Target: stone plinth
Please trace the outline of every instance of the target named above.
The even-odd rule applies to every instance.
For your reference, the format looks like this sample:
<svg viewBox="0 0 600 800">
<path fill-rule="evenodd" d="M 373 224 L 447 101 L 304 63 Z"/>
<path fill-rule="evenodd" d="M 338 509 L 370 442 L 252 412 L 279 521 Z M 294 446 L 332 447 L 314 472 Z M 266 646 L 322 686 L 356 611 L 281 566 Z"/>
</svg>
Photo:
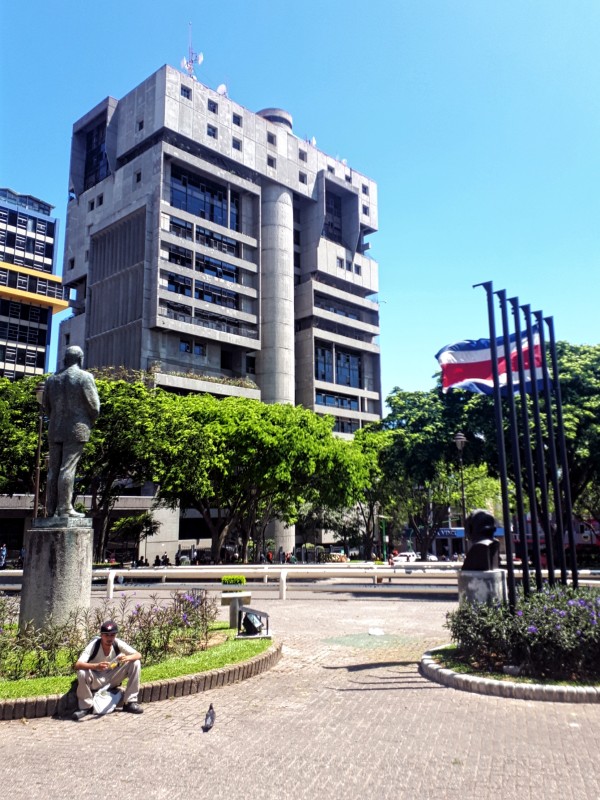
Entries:
<svg viewBox="0 0 600 800">
<path fill-rule="evenodd" d="M 37 628 L 43 628 L 51 618 L 54 623 L 65 623 L 73 611 L 90 608 L 91 591 L 93 534 L 91 518 L 52 517 L 34 520 L 31 528 L 25 532 L 24 541 L 25 552 L 19 625 L 22 629 L 29 621 Z"/>
<path fill-rule="evenodd" d="M 459 601 L 461 605 L 467 602 L 488 603 L 496 601 L 503 603 L 507 602 L 507 591 L 506 574 L 503 569 L 484 571 L 464 570 L 458 571 L 458 583 Z"/>
</svg>

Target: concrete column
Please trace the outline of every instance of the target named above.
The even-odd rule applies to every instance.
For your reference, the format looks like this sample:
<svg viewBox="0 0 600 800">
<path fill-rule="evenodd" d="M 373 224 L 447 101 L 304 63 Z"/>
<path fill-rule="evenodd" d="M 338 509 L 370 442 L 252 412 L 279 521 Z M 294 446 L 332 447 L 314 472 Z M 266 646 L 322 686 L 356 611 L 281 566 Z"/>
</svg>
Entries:
<svg viewBox="0 0 600 800">
<path fill-rule="evenodd" d="M 294 303 L 293 230 L 293 197 L 291 191 L 275 183 L 263 187 L 261 210 L 261 350 L 257 357 L 257 377 L 263 401 L 269 403 L 295 403 Z M 275 539 L 275 559 L 281 546 L 285 553 L 292 552 L 295 546 L 295 527 L 285 527 L 280 521 L 273 521 L 269 526 L 267 535 Z"/>
<path fill-rule="evenodd" d="M 263 401 L 270 403 L 295 403 L 294 322 L 293 216 L 292 191 L 281 186 L 270 184 L 263 188 L 261 223 L 261 350 L 257 359 L 257 374 Z"/>
<path fill-rule="evenodd" d="M 25 555 L 19 624 L 21 629 L 31 621 L 36 629 L 42 628 L 50 621 L 60 624 L 66 622 L 71 614 L 79 610 L 89 609 L 91 596 L 93 534 L 91 519 L 63 517 L 34 520 L 32 528 L 26 531 L 24 538 Z"/>
<path fill-rule="evenodd" d="M 507 590 L 506 571 L 501 569 L 485 571 L 467 570 L 463 569 L 457 572 L 458 582 L 459 604 L 476 603 L 482 604 L 496 602 L 507 603 Z"/>
</svg>

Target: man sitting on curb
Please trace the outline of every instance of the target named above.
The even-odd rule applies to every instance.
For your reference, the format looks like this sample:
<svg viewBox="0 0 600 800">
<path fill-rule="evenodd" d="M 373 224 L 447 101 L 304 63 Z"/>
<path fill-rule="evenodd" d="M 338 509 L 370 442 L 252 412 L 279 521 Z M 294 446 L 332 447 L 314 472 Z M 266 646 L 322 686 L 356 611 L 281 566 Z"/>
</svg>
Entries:
<svg viewBox="0 0 600 800">
<path fill-rule="evenodd" d="M 141 665 L 141 654 L 123 641 L 116 638 L 118 627 L 112 620 L 103 623 L 100 630 L 100 639 L 96 638 L 89 643 L 74 666 L 78 679 L 77 693 L 79 709 L 72 714 L 73 721 L 79 721 L 93 711 L 93 692 L 103 688 L 112 689 L 118 687 L 124 679 L 129 679 L 124 694 L 123 711 L 140 715 L 144 711 L 137 702 L 139 689 Z"/>
</svg>

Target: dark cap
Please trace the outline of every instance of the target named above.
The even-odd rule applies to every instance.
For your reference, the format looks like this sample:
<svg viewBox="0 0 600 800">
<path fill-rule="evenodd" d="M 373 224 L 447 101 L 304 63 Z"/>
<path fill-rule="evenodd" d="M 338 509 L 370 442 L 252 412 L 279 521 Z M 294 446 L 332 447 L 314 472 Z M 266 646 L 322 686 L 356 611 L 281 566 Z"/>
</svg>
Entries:
<svg viewBox="0 0 600 800">
<path fill-rule="evenodd" d="M 100 629 L 101 633 L 118 633 L 118 627 L 116 623 L 111 620 L 103 622 Z"/>
</svg>

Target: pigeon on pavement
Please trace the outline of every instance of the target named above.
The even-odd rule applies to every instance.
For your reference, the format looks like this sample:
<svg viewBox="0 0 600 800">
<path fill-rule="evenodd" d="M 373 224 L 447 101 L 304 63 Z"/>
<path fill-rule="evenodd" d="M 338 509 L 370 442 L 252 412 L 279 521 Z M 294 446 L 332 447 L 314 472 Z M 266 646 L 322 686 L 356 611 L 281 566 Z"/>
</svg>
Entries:
<svg viewBox="0 0 600 800">
<path fill-rule="evenodd" d="M 206 732 L 210 731 L 213 726 L 216 719 L 216 713 L 213 707 L 212 703 L 211 703 L 205 717 L 204 725 L 202 727 L 202 731 L 206 733 Z"/>
</svg>

